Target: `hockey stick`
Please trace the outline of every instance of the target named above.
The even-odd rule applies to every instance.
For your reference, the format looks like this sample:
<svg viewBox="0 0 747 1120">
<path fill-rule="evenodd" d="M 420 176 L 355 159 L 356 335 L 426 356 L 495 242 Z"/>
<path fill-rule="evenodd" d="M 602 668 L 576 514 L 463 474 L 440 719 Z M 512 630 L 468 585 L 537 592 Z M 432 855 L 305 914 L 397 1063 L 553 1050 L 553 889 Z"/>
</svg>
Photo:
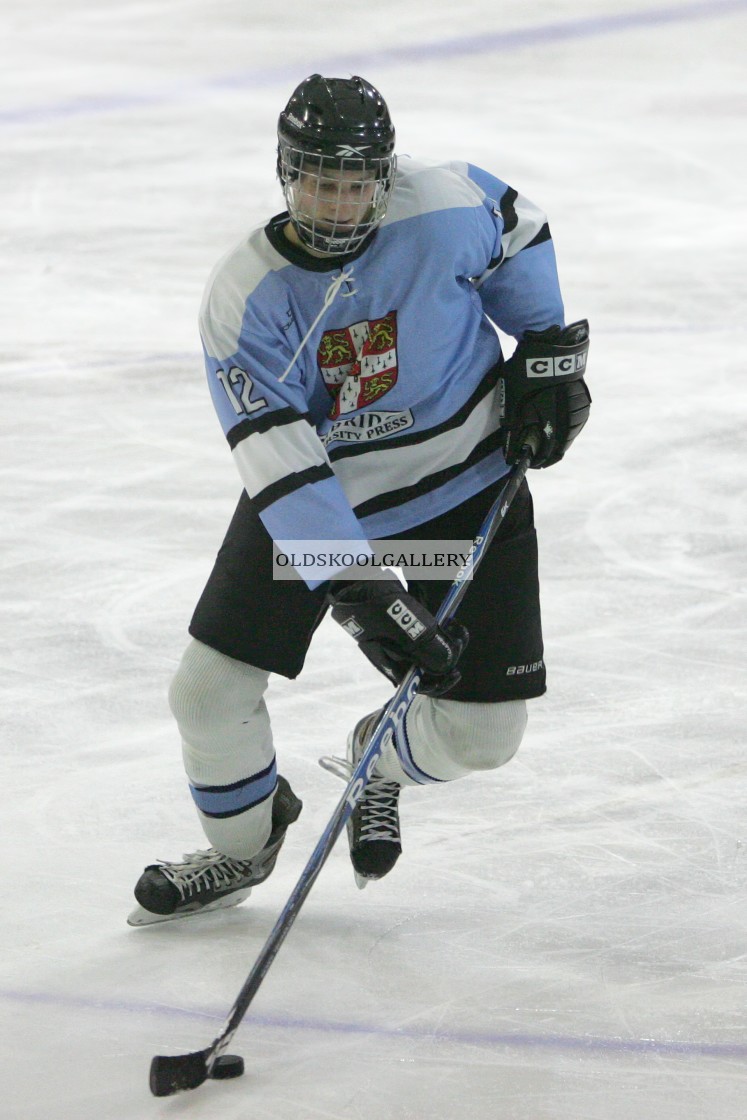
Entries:
<svg viewBox="0 0 747 1120">
<path fill-rule="evenodd" d="M 170 1096 L 180 1091 L 196 1088 L 209 1078 L 219 1079 L 240 1076 L 244 1067 L 241 1057 L 224 1053 L 230 1043 L 332 849 L 361 796 L 384 749 L 401 725 L 418 689 L 422 673 L 416 667 L 408 672 L 383 710 L 366 747 L 352 773 L 340 800 L 241 989 L 220 1033 L 208 1047 L 200 1051 L 174 1056 L 154 1056 L 150 1071 L 150 1089 L 155 1096 Z M 466 561 L 454 579 L 436 615 L 438 622 L 442 623 L 454 615 L 484 554 L 504 520 L 529 468 L 535 449 L 527 442 L 518 461 L 485 518 L 478 534 L 474 539 Z"/>
</svg>

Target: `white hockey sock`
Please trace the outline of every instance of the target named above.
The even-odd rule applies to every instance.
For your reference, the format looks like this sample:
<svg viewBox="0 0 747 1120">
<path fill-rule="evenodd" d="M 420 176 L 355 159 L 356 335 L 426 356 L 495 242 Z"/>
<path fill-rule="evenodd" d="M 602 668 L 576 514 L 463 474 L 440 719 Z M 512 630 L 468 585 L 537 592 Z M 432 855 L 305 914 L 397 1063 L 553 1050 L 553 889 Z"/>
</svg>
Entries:
<svg viewBox="0 0 747 1120">
<path fill-rule="evenodd" d="M 394 746 L 388 746 L 377 766 L 377 773 L 405 785 L 424 784 L 435 781 L 452 781 L 475 771 L 498 768 L 510 760 L 519 748 L 527 722 L 526 702 L 521 700 L 492 703 L 462 702 L 417 695 L 406 716 L 404 731 L 399 733 L 399 745 L 409 756 L 418 775 L 417 781 L 405 774 Z"/>
<path fill-rule="evenodd" d="M 276 783 L 275 755 L 269 717 L 263 697 L 269 676 L 267 672 L 228 657 L 193 639 L 185 652 L 169 692 L 169 701 L 182 737 L 183 760 L 203 829 L 212 846 L 232 858 L 249 859 L 262 849 L 271 833 L 272 796 Z"/>
</svg>

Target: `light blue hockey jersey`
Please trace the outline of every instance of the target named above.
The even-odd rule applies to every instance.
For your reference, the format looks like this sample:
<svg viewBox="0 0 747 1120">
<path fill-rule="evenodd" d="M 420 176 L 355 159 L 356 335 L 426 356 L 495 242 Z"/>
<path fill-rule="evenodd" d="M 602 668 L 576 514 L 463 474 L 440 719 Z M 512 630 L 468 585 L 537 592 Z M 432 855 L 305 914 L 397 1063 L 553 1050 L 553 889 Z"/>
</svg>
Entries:
<svg viewBox="0 0 747 1120">
<path fill-rule="evenodd" d="M 500 446 L 499 338 L 492 323 L 514 337 L 564 321 L 553 247 L 544 213 L 500 180 L 467 163 L 428 164 L 401 156 L 385 221 L 355 256 L 317 260 L 294 247 L 283 235 L 287 213 L 254 231 L 218 263 L 208 283 L 199 319 L 211 395 L 246 490 L 274 540 L 362 541 L 394 536 L 454 507 L 507 472 Z"/>
</svg>

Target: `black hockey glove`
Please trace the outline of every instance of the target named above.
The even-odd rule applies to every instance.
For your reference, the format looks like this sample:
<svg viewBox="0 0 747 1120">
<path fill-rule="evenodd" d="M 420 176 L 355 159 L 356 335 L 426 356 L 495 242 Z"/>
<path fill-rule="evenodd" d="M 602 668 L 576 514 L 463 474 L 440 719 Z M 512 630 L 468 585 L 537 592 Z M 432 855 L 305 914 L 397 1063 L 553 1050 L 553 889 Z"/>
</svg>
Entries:
<svg viewBox="0 0 747 1120">
<path fill-rule="evenodd" d="M 591 398 L 583 377 L 589 346 L 588 321 L 582 320 L 563 328 L 556 325 L 539 332 L 527 331 L 503 367 L 505 401 L 503 425 L 504 431 L 504 456 L 510 465 L 517 461 L 529 432 L 533 430 L 539 439 L 538 448 L 531 463 L 531 467 L 548 467 L 560 461 L 587 421 L 590 409 Z"/>
<path fill-rule="evenodd" d="M 419 691 L 432 696 L 442 695 L 454 687 L 461 676 L 455 667 L 468 641 L 468 631 L 453 619 L 441 626 L 425 607 L 406 591 L 397 579 L 391 576 L 375 581 L 364 581 L 353 583 L 330 595 L 332 618 L 355 638 L 364 654 L 374 666 L 394 683 L 399 684 L 410 668 L 415 665 L 424 671 Z"/>
</svg>

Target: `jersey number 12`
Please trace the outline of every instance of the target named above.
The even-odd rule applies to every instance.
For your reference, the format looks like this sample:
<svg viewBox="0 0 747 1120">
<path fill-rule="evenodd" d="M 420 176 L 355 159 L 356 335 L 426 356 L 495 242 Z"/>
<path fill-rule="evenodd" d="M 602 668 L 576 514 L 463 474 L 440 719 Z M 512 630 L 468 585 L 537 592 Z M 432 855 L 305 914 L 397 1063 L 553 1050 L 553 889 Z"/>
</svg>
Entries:
<svg viewBox="0 0 747 1120">
<path fill-rule="evenodd" d="M 237 415 L 249 415 L 267 406 L 267 401 L 263 398 L 252 400 L 251 395 L 254 388 L 253 381 L 243 368 L 233 367 L 227 373 L 222 369 L 216 370 L 216 375 L 220 381 Z"/>
</svg>

